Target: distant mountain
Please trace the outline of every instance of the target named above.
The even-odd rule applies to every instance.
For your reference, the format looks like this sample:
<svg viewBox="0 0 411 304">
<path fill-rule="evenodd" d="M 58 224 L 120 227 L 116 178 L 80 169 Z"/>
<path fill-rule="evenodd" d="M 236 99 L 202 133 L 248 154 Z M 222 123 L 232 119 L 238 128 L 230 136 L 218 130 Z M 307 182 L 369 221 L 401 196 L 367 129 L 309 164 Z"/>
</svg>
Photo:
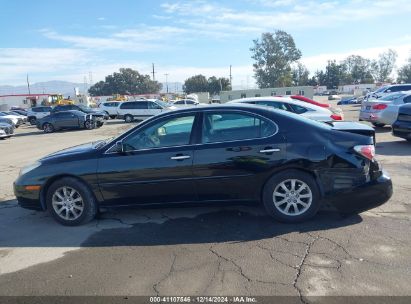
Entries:
<svg viewBox="0 0 411 304">
<path fill-rule="evenodd" d="M 74 88 L 79 88 L 80 93 L 84 93 L 84 83 L 76 83 L 64 81 L 49 81 L 45 82 L 41 82 L 30 84 L 30 92 L 33 94 L 51 93 L 56 94 L 56 93 L 63 94 L 65 97 L 74 95 Z M 28 90 L 27 85 L 14 86 L 6 85 L 0 85 L 0 95 L 24 94 L 28 94 Z M 182 89 L 183 83 L 179 82 L 168 82 L 168 93 L 181 93 Z M 163 88 L 160 93 L 167 93 L 167 84 L 162 82 Z"/>
<path fill-rule="evenodd" d="M 74 96 L 74 88 L 79 88 L 80 92 L 83 93 L 85 88 L 84 87 L 84 83 L 75 83 L 64 81 L 48 81 L 46 82 L 41 82 L 30 84 L 30 92 L 33 94 L 52 93 L 56 94 L 57 93 L 62 94 L 65 96 Z M 27 85 L 16 86 L 4 85 L 0 85 L 0 95 L 23 94 L 28 94 L 28 90 Z"/>
</svg>

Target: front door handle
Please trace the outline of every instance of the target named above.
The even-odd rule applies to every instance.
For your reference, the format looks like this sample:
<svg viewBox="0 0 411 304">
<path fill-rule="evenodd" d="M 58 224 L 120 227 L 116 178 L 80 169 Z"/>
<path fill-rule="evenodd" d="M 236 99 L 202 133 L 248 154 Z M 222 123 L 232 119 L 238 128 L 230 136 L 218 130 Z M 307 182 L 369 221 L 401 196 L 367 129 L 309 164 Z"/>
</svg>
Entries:
<svg viewBox="0 0 411 304">
<path fill-rule="evenodd" d="M 191 157 L 188 155 L 176 155 L 178 156 L 173 156 L 169 159 L 174 160 L 183 160 L 188 159 Z"/>
<path fill-rule="evenodd" d="M 263 153 L 269 153 L 278 152 L 281 150 L 277 148 L 266 148 L 261 150 L 258 152 Z"/>
</svg>

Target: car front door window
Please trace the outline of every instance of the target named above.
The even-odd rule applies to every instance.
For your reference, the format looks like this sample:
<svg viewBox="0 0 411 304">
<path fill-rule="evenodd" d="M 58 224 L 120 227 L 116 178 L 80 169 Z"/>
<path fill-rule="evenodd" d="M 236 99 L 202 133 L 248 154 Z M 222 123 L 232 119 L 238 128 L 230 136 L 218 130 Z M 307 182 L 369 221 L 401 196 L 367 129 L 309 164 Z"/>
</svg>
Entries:
<svg viewBox="0 0 411 304">
<path fill-rule="evenodd" d="M 188 145 L 190 142 L 190 138 L 195 116 L 193 115 L 186 116 L 182 116 L 164 120 L 160 122 L 142 129 L 123 141 L 125 151 L 130 151 L 146 149 Z"/>
</svg>

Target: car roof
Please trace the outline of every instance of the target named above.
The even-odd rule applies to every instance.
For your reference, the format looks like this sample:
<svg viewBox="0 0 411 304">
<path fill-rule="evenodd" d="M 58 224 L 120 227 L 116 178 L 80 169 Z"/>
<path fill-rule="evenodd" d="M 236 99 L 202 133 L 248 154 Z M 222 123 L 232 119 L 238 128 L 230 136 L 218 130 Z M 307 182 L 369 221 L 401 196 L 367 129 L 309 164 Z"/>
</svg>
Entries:
<svg viewBox="0 0 411 304">
<path fill-rule="evenodd" d="M 322 111 L 326 110 L 326 109 L 316 105 L 306 102 L 299 100 L 293 99 L 289 97 L 268 96 L 266 97 L 261 97 L 245 98 L 233 100 L 228 103 L 243 103 L 251 101 L 264 101 L 283 102 L 289 104 L 295 105 L 307 108 L 318 111 Z"/>
</svg>

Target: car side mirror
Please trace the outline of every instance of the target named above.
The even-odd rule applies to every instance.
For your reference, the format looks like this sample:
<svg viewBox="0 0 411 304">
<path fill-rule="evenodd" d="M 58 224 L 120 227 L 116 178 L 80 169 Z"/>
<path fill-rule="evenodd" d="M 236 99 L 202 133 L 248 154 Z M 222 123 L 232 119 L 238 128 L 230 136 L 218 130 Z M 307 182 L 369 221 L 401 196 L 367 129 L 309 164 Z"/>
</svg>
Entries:
<svg viewBox="0 0 411 304">
<path fill-rule="evenodd" d="M 122 141 L 117 141 L 116 144 L 116 151 L 122 153 L 124 153 L 125 152 L 124 145 Z"/>
</svg>

